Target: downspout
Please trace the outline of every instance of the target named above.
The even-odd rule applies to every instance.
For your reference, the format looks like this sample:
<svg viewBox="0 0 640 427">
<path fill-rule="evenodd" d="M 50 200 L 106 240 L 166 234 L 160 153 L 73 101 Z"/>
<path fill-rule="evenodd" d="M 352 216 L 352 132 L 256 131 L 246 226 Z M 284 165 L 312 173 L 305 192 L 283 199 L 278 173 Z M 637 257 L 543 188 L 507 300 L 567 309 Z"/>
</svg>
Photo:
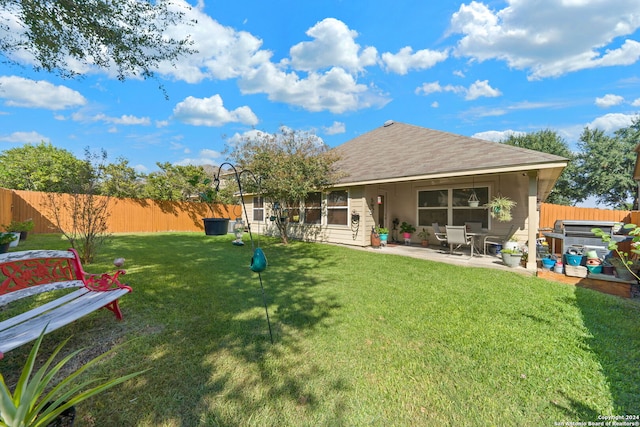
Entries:
<svg viewBox="0 0 640 427">
<path fill-rule="evenodd" d="M 528 254 L 526 266 L 526 270 L 536 271 L 537 267 L 537 253 L 536 249 L 537 237 L 537 233 L 539 226 L 539 213 L 537 209 L 538 180 L 537 179 L 538 174 L 537 171 L 530 171 L 528 174 L 529 179 L 528 206 Z"/>
</svg>

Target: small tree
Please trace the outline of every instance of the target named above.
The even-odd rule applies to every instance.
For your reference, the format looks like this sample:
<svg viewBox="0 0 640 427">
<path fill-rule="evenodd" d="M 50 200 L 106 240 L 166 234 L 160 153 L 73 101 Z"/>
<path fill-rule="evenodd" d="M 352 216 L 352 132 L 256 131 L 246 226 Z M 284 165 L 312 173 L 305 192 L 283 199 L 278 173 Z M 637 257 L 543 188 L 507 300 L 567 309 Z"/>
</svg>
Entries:
<svg viewBox="0 0 640 427">
<path fill-rule="evenodd" d="M 92 154 L 87 147 L 85 153 L 86 173 L 75 180 L 73 184 L 74 191 L 68 194 L 48 193 L 48 208 L 54 218 L 54 222 L 58 229 L 69 241 L 72 247 L 78 251 L 82 261 L 86 263 L 92 263 L 99 248 L 109 237 L 108 229 L 109 207 L 110 197 L 99 195 L 100 184 L 102 179 L 101 172 L 107 156 L 103 149 L 100 154 Z"/>
<path fill-rule="evenodd" d="M 282 127 L 278 134 L 259 133 L 246 137 L 233 147 L 230 156 L 240 170 L 246 169 L 251 170 L 261 183 L 260 194 L 274 206 L 279 206 L 280 212 L 275 214 L 275 222 L 283 243 L 288 244 L 288 222 L 285 213 L 298 208 L 310 193 L 321 191 L 333 185 L 340 177 L 334 166 L 339 157 L 315 134 Z M 244 187 L 248 190 L 258 191 L 249 179 Z"/>
</svg>

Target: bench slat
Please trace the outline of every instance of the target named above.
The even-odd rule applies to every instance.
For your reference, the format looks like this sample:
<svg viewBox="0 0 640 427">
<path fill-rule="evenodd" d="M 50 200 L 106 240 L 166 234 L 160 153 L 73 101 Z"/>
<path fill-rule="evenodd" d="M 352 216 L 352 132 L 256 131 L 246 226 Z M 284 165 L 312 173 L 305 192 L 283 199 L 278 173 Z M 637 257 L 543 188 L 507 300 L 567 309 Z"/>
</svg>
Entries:
<svg viewBox="0 0 640 427">
<path fill-rule="evenodd" d="M 9 252 L 0 254 L 0 263 L 20 261 L 33 259 L 52 258 L 60 258 L 73 259 L 74 255 L 73 252 L 64 250 L 30 250 L 32 251 L 27 251 Z"/>
<path fill-rule="evenodd" d="M 96 292 L 90 291 L 85 293 L 61 306 L 26 321 L 10 329 L 0 332 L 0 353 L 5 353 L 26 343 L 35 340 L 47 325 L 47 333 L 48 333 L 68 324 L 90 313 L 103 307 L 129 292 L 129 289 L 120 289 L 112 291 Z"/>
<path fill-rule="evenodd" d="M 37 316 L 45 312 L 53 309 L 83 295 L 90 291 L 83 287 L 82 288 L 54 300 L 18 315 L 0 322 L 0 333 L 6 329 L 13 327 L 29 319 Z"/>
<path fill-rule="evenodd" d="M 74 280 L 70 281 L 62 281 L 34 286 L 16 291 L 0 296 L 0 307 L 14 301 L 41 293 L 50 291 L 75 287 L 84 287 L 84 283 L 79 280 Z"/>
</svg>

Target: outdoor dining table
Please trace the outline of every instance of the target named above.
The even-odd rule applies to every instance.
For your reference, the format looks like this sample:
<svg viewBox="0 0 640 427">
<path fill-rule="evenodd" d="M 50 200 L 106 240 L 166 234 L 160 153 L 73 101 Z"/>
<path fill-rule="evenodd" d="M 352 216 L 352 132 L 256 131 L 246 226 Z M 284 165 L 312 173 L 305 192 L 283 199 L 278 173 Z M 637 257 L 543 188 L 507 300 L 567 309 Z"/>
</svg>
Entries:
<svg viewBox="0 0 640 427">
<path fill-rule="evenodd" d="M 483 248 L 480 247 L 485 236 L 489 235 L 489 231 L 483 231 L 481 232 L 467 232 L 466 234 L 471 237 L 472 241 L 472 244 L 476 250 L 477 253 L 479 254 L 483 252 Z M 471 255 L 472 257 L 473 255 L 473 250 Z"/>
</svg>

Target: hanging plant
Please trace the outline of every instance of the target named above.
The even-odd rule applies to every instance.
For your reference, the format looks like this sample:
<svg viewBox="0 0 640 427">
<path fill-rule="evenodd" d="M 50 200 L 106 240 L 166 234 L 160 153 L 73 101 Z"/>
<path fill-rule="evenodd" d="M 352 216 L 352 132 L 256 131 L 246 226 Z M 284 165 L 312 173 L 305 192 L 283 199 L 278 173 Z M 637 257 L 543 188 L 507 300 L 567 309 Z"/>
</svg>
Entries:
<svg viewBox="0 0 640 427">
<path fill-rule="evenodd" d="M 506 197 L 500 195 L 496 195 L 490 202 L 485 205 L 489 210 L 491 217 L 496 219 L 501 222 L 508 222 L 512 220 L 511 209 L 516 206 L 516 202 Z"/>
<path fill-rule="evenodd" d="M 475 191 L 476 190 L 472 190 L 471 194 L 468 200 L 468 203 L 470 207 L 478 207 L 479 203 L 479 200 Z"/>
</svg>

